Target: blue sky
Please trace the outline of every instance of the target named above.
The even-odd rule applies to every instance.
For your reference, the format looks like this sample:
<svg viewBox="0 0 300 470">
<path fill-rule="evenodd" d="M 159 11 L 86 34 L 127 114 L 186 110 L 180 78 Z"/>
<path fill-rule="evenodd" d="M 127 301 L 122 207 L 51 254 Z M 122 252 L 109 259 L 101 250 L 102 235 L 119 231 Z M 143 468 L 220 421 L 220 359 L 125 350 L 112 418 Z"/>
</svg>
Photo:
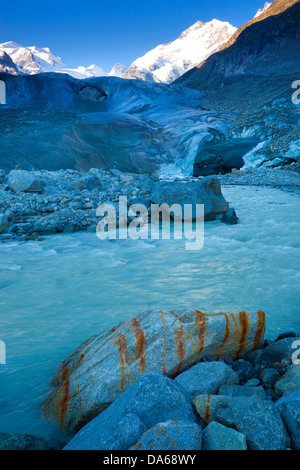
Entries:
<svg viewBox="0 0 300 470">
<path fill-rule="evenodd" d="M 69 65 L 82 65 L 87 66 L 94 63 L 109 71 L 116 62 L 121 62 L 128 66 L 136 59 L 160 43 L 170 42 L 178 37 L 182 31 L 199 20 L 206 22 L 214 18 L 228 22 L 238 27 L 253 17 L 258 8 L 263 7 L 265 0 L 254 0 L 241 2 L 241 0 L 138 0 L 92 0 L 85 2 L 54 0 L 52 2 L 15 0 L 14 2 L 2 1 L 0 12 L 0 43 L 12 40 L 26 46 L 48 46 L 55 54 L 59 56 Z"/>
</svg>

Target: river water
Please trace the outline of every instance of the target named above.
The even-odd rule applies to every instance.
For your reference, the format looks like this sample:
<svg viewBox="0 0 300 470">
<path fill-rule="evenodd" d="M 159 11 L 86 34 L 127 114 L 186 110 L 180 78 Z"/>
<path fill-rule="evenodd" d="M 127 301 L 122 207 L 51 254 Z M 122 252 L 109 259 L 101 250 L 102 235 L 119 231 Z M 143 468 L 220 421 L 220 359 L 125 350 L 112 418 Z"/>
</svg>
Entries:
<svg viewBox="0 0 300 470">
<path fill-rule="evenodd" d="M 100 241 L 94 234 L 80 233 L 50 236 L 43 242 L 12 243 L 0 244 L 0 339 L 6 342 L 7 364 L 0 366 L 0 432 L 21 432 L 60 437 L 60 433 L 53 425 L 41 419 L 40 410 L 42 402 L 49 392 L 49 381 L 60 362 L 85 339 L 122 320 L 126 320 L 145 310 L 153 308 L 166 309 L 193 308 L 208 312 L 260 309 L 267 313 L 267 337 L 274 338 L 281 331 L 293 329 L 300 332 L 300 231 L 299 196 L 274 189 L 236 186 L 223 188 L 223 192 L 230 205 L 236 209 L 241 222 L 236 226 L 228 226 L 218 221 L 205 224 L 205 244 L 201 251 L 186 251 L 184 240 L 132 240 Z"/>
</svg>

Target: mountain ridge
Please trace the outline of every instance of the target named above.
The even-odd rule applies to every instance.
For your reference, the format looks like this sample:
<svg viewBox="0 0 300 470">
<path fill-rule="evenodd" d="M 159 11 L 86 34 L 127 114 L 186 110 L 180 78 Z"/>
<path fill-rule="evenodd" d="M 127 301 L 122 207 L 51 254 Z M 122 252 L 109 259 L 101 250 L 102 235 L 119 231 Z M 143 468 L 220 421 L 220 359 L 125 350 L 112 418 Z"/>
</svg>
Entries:
<svg viewBox="0 0 300 470">
<path fill-rule="evenodd" d="M 223 46 L 237 29 L 229 23 L 213 19 L 212 21 L 205 23 L 198 21 L 182 32 L 178 38 L 168 43 L 161 44 L 149 51 L 143 56 L 135 60 L 128 69 L 122 76 L 124 78 L 137 79 L 160 83 L 170 83 L 188 70 L 195 66 L 200 60 L 204 60 Z"/>
<path fill-rule="evenodd" d="M 60 73 L 66 73 L 74 78 L 83 79 L 94 77 L 109 76 L 119 76 L 127 69 L 121 64 L 117 63 L 112 69 L 110 73 L 108 73 L 102 68 L 97 65 L 93 64 L 87 67 L 82 66 L 74 67 L 66 65 L 62 59 L 54 54 L 48 47 L 41 47 L 33 46 L 25 47 L 13 41 L 10 41 L 0 44 L 0 51 L 8 56 L 11 60 L 10 66 L 6 65 L 4 67 L 4 59 L 0 60 L 0 72 L 13 73 L 8 70 L 12 71 L 16 74 L 32 74 L 53 72 Z M 8 60 L 6 56 L 6 63 Z"/>
</svg>

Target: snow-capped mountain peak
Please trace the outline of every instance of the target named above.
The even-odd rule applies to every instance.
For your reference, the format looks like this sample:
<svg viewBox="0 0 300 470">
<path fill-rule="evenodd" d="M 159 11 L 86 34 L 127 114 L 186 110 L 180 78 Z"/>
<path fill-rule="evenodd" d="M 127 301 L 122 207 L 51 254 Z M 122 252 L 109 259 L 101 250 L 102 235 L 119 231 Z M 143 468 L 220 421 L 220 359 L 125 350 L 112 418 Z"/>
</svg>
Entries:
<svg viewBox="0 0 300 470">
<path fill-rule="evenodd" d="M 37 47 L 35 46 L 25 47 L 12 41 L 11 41 L 0 44 L 0 50 L 6 53 L 11 59 L 20 73 L 29 74 L 34 74 L 48 72 L 66 73 L 76 78 L 83 79 L 83 78 L 105 76 L 108 75 L 102 68 L 94 64 L 88 67 L 78 66 L 80 67 L 71 67 L 65 64 L 61 58 L 57 56 L 47 47 Z"/>
<path fill-rule="evenodd" d="M 123 74 L 127 71 L 127 67 L 124 65 L 120 63 L 116 63 L 111 70 L 109 74 L 109 76 L 122 77 Z"/>
<path fill-rule="evenodd" d="M 235 27 L 228 23 L 214 19 L 206 23 L 199 21 L 184 31 L 175 41 L 165 44 L 161 44 L 138 59 L 132 64 L 123 76 L 125 78 L 138 78 L 158 82 L 170 83 L 187 71 L 205 60 L 212 54 L 218 51 L 236 31 Z"/>
</svg>

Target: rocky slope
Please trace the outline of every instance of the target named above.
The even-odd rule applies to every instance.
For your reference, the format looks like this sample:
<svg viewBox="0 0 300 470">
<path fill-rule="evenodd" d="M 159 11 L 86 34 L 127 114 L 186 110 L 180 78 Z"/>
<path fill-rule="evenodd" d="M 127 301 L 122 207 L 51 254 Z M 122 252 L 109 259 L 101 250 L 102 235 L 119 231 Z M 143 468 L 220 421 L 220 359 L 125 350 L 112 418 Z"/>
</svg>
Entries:
<svg viewBox="0 0 300 470">
<path fill-rule="evenodd" d="M 0 73 L 7 73 L 11 74 L 16 75 L 18 74 L 18 70 L 15 64 L 7 53 L 1 50 L 0 51 Z"/>
<path fill-rule="evenodd" d="M 157 82 L 170 83 L 200 62 L 204 60 L 223 46 L 236 30 L 236 28 L 226 22 L 222 22 L 215 19 L 207 23 L 199 21 L 183 32 L 175 41 L 165 44 L 160 45 L 135 61 L 123 75 L 124 78 L 137 78 Z"/>
<path fill-rule="evenodd" d="M 113 76 L 121 78 L 123 74 L 125 74 L 127 70 L 126 66 L 120 63 L 116 63 L 113 67 L 109 74 L 107 75 L 112 76 Z"/>
<path fill-rule="evenodd" d="M 230 40 L 222 50 L 212 56 L 200 66 L 190 71 L 174 83 L 205 92 L 203 103 L 207 106 L 215 109 L 232 111 L 237 113 L 230 130 L 232 137 L 251 135 L 258 144 L 249 152 L 243 154 L 248 165 L 259 165 L 267 160 L 272 164 L 276 165 L 283 161 L 289 162 L 299 160 L 300 138 L 298 122 L 299 118 L 299 107 L 292 102 L 292 83 L 299 79 L 300 59 L 300 32 L 299 28 L 300 14 L 300 1 L 289 1 L 275 0 L 267 10 L 239 30 Z M 196 172 L 202 172 L 202 166 L 196 160 Z"/>
</svg>

